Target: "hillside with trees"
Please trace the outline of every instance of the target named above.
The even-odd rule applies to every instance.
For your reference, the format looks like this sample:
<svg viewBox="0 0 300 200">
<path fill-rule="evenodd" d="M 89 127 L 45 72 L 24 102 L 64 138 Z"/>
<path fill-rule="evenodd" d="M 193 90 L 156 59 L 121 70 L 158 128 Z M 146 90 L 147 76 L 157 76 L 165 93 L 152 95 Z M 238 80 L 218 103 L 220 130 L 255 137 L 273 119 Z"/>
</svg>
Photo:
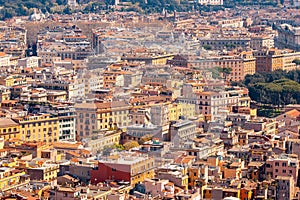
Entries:
<svg viewBox="0 0 300 200">
<path fill-rule="evenodd" d="M 0 7 L 3 7 L 0 11 L 0 19 L 2 20 L 16 16 L 27 16 L 33 13 L 33 9 L 35 8 L 42 11 L 44 13 L 58 13 L 69 14 L 76 11 L 80 11 L 84 13 L 96 13 L 104 10 L 109 12 L 116 10 L 111 6 L 115 4 L 115 0 L 108 0 L 100 1 L 92 0 L 88 1 L 84 0 L 77 0 L 81 5 L 81 7 L 74 10 L 67 6 L 67 0 L 9 0 L 11 1 L 4 0 L 0 0 Z M 164 9 L 169 12 L 178 11 L 185 11 L 200 10 L 207 11 L 224 9 L 224 6 L 214 6 L 202 5 L 185 0 L 180 2 L 176 0 L 124 0 L 121 4 L 127 6 L 122 6 L 120 11 L 134 11 L 146 13 L 160 12 Z"/>
<path fill-rule="evenodd" d="M 14 16 L 25 16 L 29 15 L 34 12 L 33 11 L 34 8 L 40 9 L 43 13 L 47 12 L 51 12 L 51 8 L 56 7 L 54 6 L 66 5 L 67 1 L 68 0 L 8 0 L 0 0 L 0 5 L 2 8 L 0 11 L 0 18 L 3 19 L 10 18 Z"/>
<path fill-rule="evenodd" d="M 279 108 L 288 104 L 300 104 L 300 70 L 298 70 L 287 72 L 280 70 L 268 73 L 257 73 L 253 75 L 247 75 L 244 80 L 243 84 L 248 88 L 251 99 L 257 102 L 264 104 L 270 104 Z"/>
</svg>

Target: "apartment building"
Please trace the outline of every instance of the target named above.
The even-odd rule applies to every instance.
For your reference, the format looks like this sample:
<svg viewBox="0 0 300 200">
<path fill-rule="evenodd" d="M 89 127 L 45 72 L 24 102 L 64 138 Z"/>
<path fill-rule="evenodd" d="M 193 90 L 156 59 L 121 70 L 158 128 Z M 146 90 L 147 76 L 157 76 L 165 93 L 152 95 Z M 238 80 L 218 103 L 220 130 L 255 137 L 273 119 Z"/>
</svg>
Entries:
<svg viewBox="0 0 300 200">
<path fill-rule="evenodd" d="M 6 141 L 10 139 L 21 139 L 20 131 L 20 127 L 18 123 L 17 123 L 11 119 L 5 118 L 0 118 L 0 137 L 4 139 Z"/>
<path fill-rule="evenodd" d="M 11 23 L 6 24 L 8 25 L 1 25 L 0 29 L 1 35 L 1 39 L 0 46 L 3 51 L 7 54 L 12 56 L 13 57 L 24 57 L 25 55 L 25 50 L 27 47 L 27 30 L 26 28 L 21 26 L 17 26 Z M 7 65 L 2 65 L 5 66 L 9 66 Z"/>
<path fill-rule="evenodd" d="M 200 184 L 205 183 L 208 181 L 208 168 L 209 166 L 205 164 L 201 165 L 194 165 L 188 168 L 189 183 L 188 184 L 189 188 L 193 188 L 200 185 Z"/>
<path fill-rule="evenodd" d="M 255 50 L 259 50 L 265 48 L 274 48 L 274 38 L 270 36 L 256 35 L 258 36 L 252 36 L 251 38 L 250 45 L 251 49 Z"/>
<path fill-rule="evenodd" d="M 0 103 L 7 100 L 10 100 L 11 96 L 10 98 L 11 95 L 10 88 L 5 86 L 0 86 Z"/>
<path fill-rule="evenodd" d="M 287 48 L 292 49 L 296 51 L 299 51 L 300 49 L 300 28 L 298 27 L 294 27 L 288 24 L 281 24 L 281 25 L 276 27 L 277 31 L 278 31 L 278 35 L 275 40 L 275 46 L 281 48 Z"/>
<path fill-rule="evenodd" d="M 269 72 L 277 70 L 284 70 L 289 71 L 294 70 L 296 69 L 296 65 L 293 61 L 300 58 L 300 53 L 291 51 L 275 49 L 264 49 L 262 50 L 254 51 L 253 54 L 256 59 L 256 71 L 259 72 Z"/>
<path fill-rule="evenodd" d="M 119 71 L 115 71 L 107 70 L 103 73 L 103 87 L 106 88 L 112 88 L 116 86 L 122 87 L 123 85 L 124 87 L 124 75 L 127 74 L 132 74 L 132 72 Z"/>
<path fill-rule="evenodd" d="M 159 138 L 163 140 L 164 140 L 169 137 L 167 135 L 167 134 L 169 130 L 169 113 L 168 104 L 162 103 L 158 103 L 150 107 L 150 115 L 151 123 L 157 126 L 163 127 L 162 128 L 162 134 Z"/>
<path fill-rule="evenodd" d="M 86 96 L 85 95 L 85 83 L 77 79 L 75 76 L 73 80 L 47 80 L 37 84 L 36 86 L 39 87 L 51 90 L 65 91 L 67 94 L 67 99 L 69 100 L 78 98 Z"/>
<path fill-rule="evenodd" d="M 54 116 L 55 116 L 58 118 L 59 124 L 59 140 L 62 141 L 75 141 L 76 139 L 76 111 L 74 107 L 70 105 L 54 105 L 46 112 L 48 112 Z"/>
<path fill-rule="evenodd" d="M 80 139 L 92 135 L 92 131 L 100 129 L 100 125 L 98 125 L 97 116 L 97 107 L 96 103 L 92 102 L 88 102 L 90 103 L 81 103 L 75 104 L 76 116 L 76 129 L 77 133 L 76 134 L 79 140 Z"/>
<path fill-rule="evenodd" d="M 123 153 L 119 153 L 118 155 L 112 156 L 105 158 L 101 158 L 98 163 L 98 168 L 91 171 L 91 183 L 96 184 L 100 182 L 104 182 L 108 180 L 117 180 L 129 182 L 133 187 L 136 183 L 143 182 L 147 178 L 151 179 L 154 178 L 154 158 L 148 156 L 143 154 L 125 152 Z"/>
<path fill-rule="evenodd" d="M 147 124 L 151 121 L 150 110 L 150 108 L 134 108 L 130 110 L 130 112 L 129 116 L 131 120 L 131 125 L 134 124 L 138 125 Z"/>
<path fill-rule="evenodd" d="M 178 102 L 182 102 L 195 105 L 195 110 L 196 114 L 200 114 L 204 115 L 208 119 L 212 120 L 225 109 L 231 109 L 234 107 L 238 108 L 239 107 L 250 107 L 250 98 L 248 95 L 248 90 L 239 87 L 233 88 L 223 88 L 222 91 L 204 89 L 196 90 L 192 87 L 188 85 L 183 85 L 183 95 L 177 99 Z M 206 88 L 209 86 L 207 84 Z"/>
<path fill-rule="evenodd" d="M 222 28 L 242 28 L 244 23 L 243 19 L 241 18 L 231 18 L 227 19 L 219 19 L 211 22 L 212 25 L 216 25 Z M 211 5 L 219 5 L 217 4 L 221 5 L 223 4 L 223 1 L 217 0 L 213 0 L 209 2 L 214 3 Z M 208 1 L 206 0 L 198 0 L 201 1 Z M 222 4 L 218 4 L 221 3 L 222 3 Z"/>
<path fill-rule="evenodd" d="M 299 61 L 300 57 L 300 52 L 291 51 L 287 50 L 285 50 L 281 53 L 283 54 L 282 60 L 283 58 L 283 70 L 288 71 L 296 70 L 297 68 L 296 63 L 293 62 L 298 59 Z"/>
<path fill-rule="evenodd" d="M 182 103 L 170 103 L 168 107 L 169 111 L 169 120 L 172 121 L 177 120 L 181 118 L 187 118 L 194 117 L 195 115 L 195 106 L 194 104 Z"/>
<path fill-rule="evenodd" d="M 162 128 L 161 126 L 157 126 L 152 124 L 145 124 L 141 125 L 136 124 L 132 125 L 127 126 L 126 131 L 126 135 L 122 138 L 123 142 L 123 143 L 128 140 L 134 140 L 139 141 L 142 137 L 147 135 L 152 136 L 154 136 L 162 133 Z"/>
<path fill-rule="evenodd" d="M 121 137 L 122 131 L 120 130 L 110 130 L 112 131 L 104 130 L 100 130 L 98 131 L 94 131 L 93 135 L 88 137 L 86 137 L 81 141 L 84 143 L 84 147 L 88 149 L 91 153 L 95 154 L 102 151 L 105 147 L 107 147 L 111 146 L 115 144 L 119 144 Z"/>
<path fill-rule="evenodd" d="M 60 200 L 73 200 L 79 197 L 80 197 L 80 188 L 75 188 L 77 189 L 73 188 L 64 187 L 60 187 L 55 190 L 55 199 Z"/>
<path fill-rule="evenodd" d="M 159 104 L 161 105 L 157 105 L 151 106 L 150 113 L 151 119 L 151 123 L 155 125 L 162 126 L 166 124 L 168 124 L 169 120 L 169 112 L 168 105 L 164 104 Z"/>
<path fill-rule="evenodd" d="M 121 57 L 121 59 L 130 62 L 145 62 L 146 65 L 166 65 L 168 60 L 172 59 L 174 55 L 173 54 L 169 54 L 162 52 L 143 52 L 139 53 L 128 53 Z"/>
<path fill-rule="evenodd" d="M 57 184 L 57 175 L 59 170 L 59 166 L 60 165 L 49 162 L 46 161 L 42 163 L 33 163 L 36 161 L 35 160 L 31 161 L 32 164 L 26 169 L 27 173 L 30 177 L 31 180 L 38 180 L 47 182 L 52 186 L 56 186 Z"/>
<path fill-rule="evenodd" d="M 18 59 L 18 65 L 19 67 L 30 68 L 36 68 L 40 66 L 41 64 L 40 58 L 35 56 L 31 56 L 33 57 L 29 57 Z"/>
<path fill-rule="evenodd" d="M 156 177 L 160 179 L 165 179 L 171 181 L 175 186 L 179 187 L 184 190 L 188 190 L 189 176 L 188 177 L 187 172 L 188 168 L 185 166 L 172 164 L 171 165 L 167 165 L 160 167 L 156 170 Z"/>
<path fill-rule="evenodd" d="M 144 74 L 141 81 L 143 85 L 158 86 L 167 86 L 168 81 L 172 79 L 171 74 L 167 72 L 164 72 L 160 71 L 159 73 L 155 72 L 146 72 L 145 76 Z"/>
<path fill-rule="evenodd" d="M 10 66 L 10 58 L 11 56 L 3 52 L 0 52 L 0 66 Z"/>
<path fill-rule="evenodd" d="M 297 156 L 293 156 L 290 154 L 282 154 L 277 157 L 267 159 L 266 162 L 266 178 L 272 178 L 274 179 L 279 176 L 289 176 L 293 177 L 293 180 L 296 181 L 298 180 L 298 173 L 299 167 L 298 158 Z"/>
<path fill-rule="evenodd" d="M 224 92 L 212 92 L 206 91 L 197 94 L 197 104 L 199 113 L 204 115 L 205 116 L 211 116 L 212 121 L 213 120 L 215 115 L 217 115 L 218 114 L 220 109 L 225 108 L 227 107 L 228 103 L 227 98 L 227 94 Z"/>
<path fill-rule="evenodd" d="M 3 74 L 5 75 L 0 76 L 0 85 L 3 85 L 8 87 L 22 85 L 26 85 L 27 83 L 26 76 L 22 75 L 7 75 Z"/>
<path fill-rule="evenodd" d="M 5 192 L 23 187 L 29 185 L 30 179 L 27 175 L 26 177 L 26 172 L 14 168 L 8 167 L 0 167 L 0 188 L 2 192 Z"/>
<path fill-rule="evenodd" d="M 63 27 L 56 27 L 50 30 L 42 30 L 38 33 L 37 50 L 37 56 L 41 57 L 42 63 L 53 63 L 53 58 L 61 57 L 62 60 L 68 59 L 77 60 L 83 60 L 89 56 L 93 55 L 93 52 L 91 44 L 87 39 L 86 35 L 82 35 L 82 31 L 77 27 L 67 28 L 68 27 L 61 28 Z"/>
<path fill-rule="evenodd" d="M 170 125 L 170 135 L 169 142 L 170 140 L 173 144 L 174 148 L 184 148 L 185 142 L 186 142 L 196 137 L 196 126 L 192 121 L 186 120 L 178 120 L 180 121 L 175 121 L 174 123 Z"/>
<path fill-rule="evenodd" d="M 80 79 L 79 83 L 80 82 L 84 83 L 85 87 L 85 95 L 91 94 L 92 92 L 97 90 L 103 87 L 103 78 L 100 74 L 91 72 L 83 71 L 85 72 L 80 73 L 78 79 Z"/>
<path fill-rule="evenodd" d="M 143 183 L 144 186 L 145 184 L 146 192 L 152 194 L 152 196 L 158 196 L 156 195 L 165 196 L 169 196 L 174 195 L 175 190 L 174 183 L 170 182 L 171 181 L 164 179 L 145 179 Z"/>
<path fill-rule="evenodd" d="M 121 128 L 130 125 L 130 119 L 129 115 L 130 105 L 123 101 L 114 101 L 112 102 L 105 102 L 101 103 L 97 102 L 81 103 L 75 104 L 75 107 L 77 116 L 76 121 L 77 121 L 76 126 L 77 134 L 80 139 L 91 135 L 93 131 L 104 129 L 111 129 L 117 127 Z"/>
<path fill-rule="evenodd" d="M 281 200 L 290 200 L 294 199 L 295 192 L 294 187 L 295 189 L 294 185 L 295 181 L 292 176 L 277 176 L 275 180 L 276 180 L 277 185 L 276 186 L 276 199 Z"/>
<path fill-rule="evenodd" d="M 38 114 L 34 115 L 29 115 L 24 117 L 14 118 L 12 119 L 15 121 L 20 124 L 20 128 L 21 140 L 26 141 L 35 141 L 50 142 L 55 142 L 59 140 L 59 122 L 58 117 L 50 115 L 51 114 Z"/>
<path fill-rule="evenodd" d="M 238 55 L 222 55 L 218 57 L 214 57 L 207 59 L 189 60 L 188 63 L 188 67 L 191 68 L 210 69 L 218 67 L 223 68 L 228 68 L 232 69 L 231 74 L 230 74 L 226 77 L 228 80 L 235 81 L 240 81 L 244 79 L 244 78 L 247 74 L 251 75 L 255 73 L 256 61 L 255 63 L 256 58 L 254 58 L 252 52 L 243 52 Z"/>
<path fill-rule="evenodd" d="M 223 37 L 217 37 L 215 38 L 201 38 L 199 39 L 201 47 L 209 46 L 214 50 L 221 50 L 221 51 L 225 49 L 230 50 L 237 48 L 240 48 L 245 49 L 250 47 L 250 43 L 251 39 L 250 38 L 242 37 L 227 37 L 229 38 Z"/>
<path fill-rule="evenodd" d="M 98 108 L 97 112 L 97 116 L 99 120 L 100 124 L 100 128 L 98 129 L 109 128 L 112 126 L 116 126 L 120 128 L 127 127 L 130 123 L 129 112 L 131 107 L 129 104 L 124 101 L 114 101 L 106 103 L 101 103 L 97 104 L 97 108 Z"/>
</svg>

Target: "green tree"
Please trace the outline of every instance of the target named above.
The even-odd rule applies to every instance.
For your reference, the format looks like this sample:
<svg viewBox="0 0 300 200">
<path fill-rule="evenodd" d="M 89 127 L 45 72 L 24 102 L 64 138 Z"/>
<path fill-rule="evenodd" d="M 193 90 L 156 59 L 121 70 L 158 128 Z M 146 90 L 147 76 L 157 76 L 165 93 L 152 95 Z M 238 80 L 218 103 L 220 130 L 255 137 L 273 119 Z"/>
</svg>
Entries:
<svg viewBox="0 0 300 200">
<path fill-rule="evenodd" d="M 217 69 L 219 72 L 220 73 L 221 73 L 225 81 L 226 80 L 227 80 L 228 75 L 230 75 L 232 71 L 232 68 L 222 67 L 217 67 Z"/>
<path fill-rule="evenodd" d="M 149 134 L 145 134 L 147 135 L 142 136 L 139 141 L 138 143 L 140 144 L 144 144 L 145 142 L 150 141 L 153 137 L 153 135 Z"/>
<path fill-rule="evenodd" d="M 63 14 L 71 14 L 71 10 L 69 6 L 66 6 L 63 10 Z"/>
<path fill-rule="evenodd" d="M 131 149 L 139 146 L 139 143 L 136 141 L 129 141 L 127 142 L 123 145 L 125 149 L 126 150 L 130 150 Z"/>
<path fill-rule="evenodd" d="M 293 63 L 297 64 L 295 65 L 300 65 L 300 59 L 298 58 L 294 60 L 293 59 Z"/>
<path fill-rule="evenodd" d="M 283 89 L 281 85 L 280 84 L 272 83 L 268 83 L 270 84 L 266 84 L 264 89 L 268 95 L 266 101 L 267 99 L 267 103 L 270 103 L 274 105 L 278 105 L 279 108 L 281 104 L 281 94 Z"/>
<path fill-rule="evenodd" d="M 202 47 L 206 50 L 212 50 L 212 46 L 208 45 L 203 45 Z"/>
</svg>

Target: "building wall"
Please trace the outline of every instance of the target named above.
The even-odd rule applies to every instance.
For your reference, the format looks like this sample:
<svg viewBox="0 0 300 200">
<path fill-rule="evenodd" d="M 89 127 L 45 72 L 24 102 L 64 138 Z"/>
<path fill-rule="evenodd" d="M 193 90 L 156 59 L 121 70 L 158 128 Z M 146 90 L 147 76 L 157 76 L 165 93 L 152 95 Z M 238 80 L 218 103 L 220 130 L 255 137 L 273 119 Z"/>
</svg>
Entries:
<svg viewBox="0 0 300 200">
<path fill-rule="evenodd" d="M 91 182 L 92 184 L 100 182 L 104 182 L 106 180 L 123 180 L 129 182 L 130 182 L 131 185 L 135 185 L 137 183 L 142 182 L 147 178 L 154 178 L 154 159 L 152 158 L 147 158 L 142 161 L 138 162 L 133 162 L 129 164 L 123 163 L 114 163 L 113 161 L 109 163 L 102 163 L 99 160 L 98 169 L 94 170 L 91 171 Z M 134 160 L 134 158 L 131 159 Z"/>
<path fill-rule="evenodd" d="M 292 177 L 286 176 L 284 177 L 278 177 L 276 180 L 277 185 L 276 188 L 276 199 L 281 200 L 290 200 L 294 199 L 294 182 L 295 182 Z"/>
<path fill-rule="evenodd" d="M 16 123 L 15 125 L 11 125 L 3 126 L 0 127 L 0 137 L 4 139 L 6 142 L 9 139 L 21 139 L 20 131 L 20 127 L 19 124 Z M 1 123 L 1 119 L 0 121 Z"/>
<path fill-rule="evenodd" d="M 172 173 L 164 172 L 159 172 L 156 176 L 161 179 L 165 179 L 170 181 L 171 182 L 175 183 L 173 184 L 183 189 L 188 189 L 188 177 L 187 175 L 179 174 L 180 175 L 176 174 L 176 175 Z"/>
<path fill-rule="evenodd" d="M 91 174 L 91 172 L 93 168 L 93 165 L 81 164 L 71 164 L 69 168 L 69 170 L 70 174 L 74 175 L 79 178 L 79 179 L 85 183 L 87 183 L 91 180 L 92 183 Z M 102 174 L 102 169 L 101 172 Z"/>
<path fill-rule="evenodd" d="M 21 182 L 21 178 L 20 177 L 26 174 L 25 172 L 21 172 L 19 173 L 11 174 L 11 175 L 4 177 L 2 173 L 0 176 L 0 188 L 2 191 L 8 189 L 8 188 L 14 186 L 12 185 L 16 185 Z"/>
<path fill-rule="evenodd" d="M 97 109 L 95 104 L 93 103 L 85 103 L 87 104 L 83 104 L 75 105 L 76 113 L 76 128 L 78 140 L 79 139 L 86 137 L 90 137 L 88 136 L 92 135 L 92 131 L 100 129 L 100 126 L 97 121 L 97 112 L 96 114 Z"/>
<path fill-rule="evenodd" d="M 69 192 L 59 191 L 55 191 L 55 199 L 58 200 L 74 200 L 76 199 L 75 196 L 74 192 Z"/>
<path fill-rule="evenodd" d="M 48 114 L 42 114 L 44 115 L 28 116 L 27 116 L 21 119 L 16 119 L 17 121 L 20 125 L 21 139 L 24 141 L 37 141 L 50 142 L 54 142 L 59 140 L 59 121 L 57 117 L 52 117 Z"/>
<path fill-rule="evenodd" d="M 103 136 L 101 136 L 95 139 L 91 138 L 88 140 L 85 146 L 87 148 L 93 153 L 95 154 L 100 151 L 104 149 L 105 147 L 114 145 L 115 144 L 119 144 L 120 139 L 121 131 L 117 131 L 119 132 L 108 134 L 103 134 Z"/>
<path fill-rule="evenodd" d="M 288 159 L 268 159 L 266 162 L 266 176 L 267 178 L 270 177 L 274 179 L 278 176 L 284 176 L 293 175 L 291 176 L 295 179 L 293 180 L 298 180 L 298 174 L 299 166 L 298 161 L 294 160 L 293 162 L 294 164 L 292 167 Z"/>
<path fill-rule="evenodd" d="M 299 52 L 300 48 L 300 29 L 298 26 L 297 28 L 286 24 L 284 24 L 278 27 L 277 26 L 278 36 L 275 41 L 275 46 L 282 48 L 289 48 Z"/>
<path fill-rule="evenodd" d="M 1 53 L 0 56 L 0 66 L 10 66 L 10 56 L 4 53 Z"/>
</svg>

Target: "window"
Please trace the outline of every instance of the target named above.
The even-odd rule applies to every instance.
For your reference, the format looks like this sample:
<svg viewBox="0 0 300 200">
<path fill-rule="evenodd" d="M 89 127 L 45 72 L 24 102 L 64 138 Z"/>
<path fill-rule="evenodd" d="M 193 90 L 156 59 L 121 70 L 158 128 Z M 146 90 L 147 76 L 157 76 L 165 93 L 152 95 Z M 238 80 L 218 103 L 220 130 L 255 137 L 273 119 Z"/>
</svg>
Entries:
<svg viewBox="0 0 300 200">
<path fill-rule="evenodd" d="M 116 171 L 116 168 L 112 168 L 112 171 Z"/>
<path fill-rule="evenodd" d="M 286 165 L 286 163 L 282 163 L 282 166 L 285 167 Z"/>
<path fill-rule="evenodd" d="M 279 166 L 279 162 L 275 162 L 275 166 Z"/>
<path fill-rule="evenodd" d="M 282 170 L 282 173 L 286 173 L 286 170 Z"/>
</svg>

